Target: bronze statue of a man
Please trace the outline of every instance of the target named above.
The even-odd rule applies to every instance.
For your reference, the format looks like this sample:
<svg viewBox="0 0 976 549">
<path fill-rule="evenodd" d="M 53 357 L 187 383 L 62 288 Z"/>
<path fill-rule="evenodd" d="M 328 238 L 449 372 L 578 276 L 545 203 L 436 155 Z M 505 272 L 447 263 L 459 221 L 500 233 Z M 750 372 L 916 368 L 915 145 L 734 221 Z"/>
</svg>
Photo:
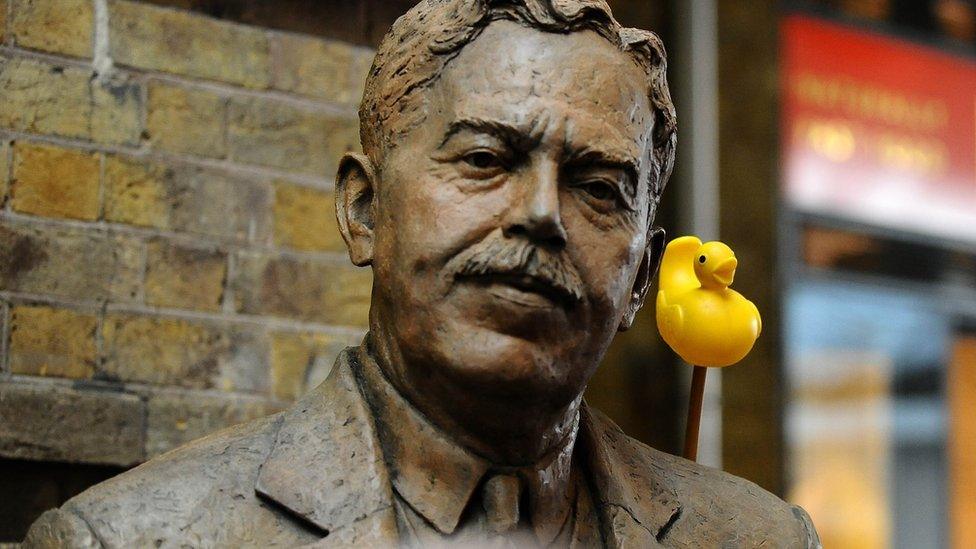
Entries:
<svg viewBox="0 0 976 549">
<path fill-rule="evenodd" d="M 336 187 L 338 221 L 353 263 L 374 269 L 369 335 L 360 347 L 344 350 L 325 382 L 285 412 L 212 435 L 173 451 L 91 489 L 41 517 L 29 532 L 26 547 L 353 546 L 815 547 L 820 543 L 806 514 L 744 480 L 652 449 L 631 439 L 583 402 L 581 394 L 616 332 L 627 328 L 642 305 L 663 250 L 664 234 L 652 221 L 675 156 L 675 115 L 665 79 L 665 52 L 656 34 L 619 26 L 603 0 L 425 0 L 399 19 L 381 45 L 368 80 L 360 114 L 364 155 L 348 154 L 341 162 Z"/>
</svg>

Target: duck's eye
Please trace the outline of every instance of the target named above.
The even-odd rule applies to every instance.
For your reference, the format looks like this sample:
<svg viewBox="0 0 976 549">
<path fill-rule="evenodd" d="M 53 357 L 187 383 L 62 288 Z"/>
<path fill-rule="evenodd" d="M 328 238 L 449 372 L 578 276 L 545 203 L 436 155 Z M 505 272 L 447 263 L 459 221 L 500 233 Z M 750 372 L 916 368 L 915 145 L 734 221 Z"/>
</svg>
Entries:
<svg viewBox="0 0 976 549">
<path fill-rule="evenodd" d="M 706 257 L 705 255 L 701 255 L 699 258 L 699 262 L 703 264 L 706 262 Z"/>
</svg>

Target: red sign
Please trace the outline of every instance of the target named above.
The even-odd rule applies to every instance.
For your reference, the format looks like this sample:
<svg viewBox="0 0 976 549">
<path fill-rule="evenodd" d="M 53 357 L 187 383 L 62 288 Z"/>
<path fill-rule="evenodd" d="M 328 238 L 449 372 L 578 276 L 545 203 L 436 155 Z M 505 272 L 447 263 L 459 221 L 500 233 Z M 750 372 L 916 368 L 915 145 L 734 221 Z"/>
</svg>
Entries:
<svg viewBox="0 0 976 549">
<path fill-rule="evenodd" d="M 958 239 L 976 240 L 976 63 L 930 48 L 802 16 L 789 16 L 783 22 L 783 142 L 786 197 L 796 209 L 837 215 L 863 222 Z"/>
</svg>

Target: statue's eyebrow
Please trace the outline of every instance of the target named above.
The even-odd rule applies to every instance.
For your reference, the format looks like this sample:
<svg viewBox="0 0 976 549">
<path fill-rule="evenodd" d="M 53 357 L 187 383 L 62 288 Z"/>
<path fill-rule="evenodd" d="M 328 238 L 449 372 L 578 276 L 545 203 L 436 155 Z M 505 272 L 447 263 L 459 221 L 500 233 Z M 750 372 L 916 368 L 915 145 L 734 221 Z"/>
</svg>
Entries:
<svg viewBox="0 0 976 549">
<path fill-rule="evenodd" d="M 453 136 L 466 131 L 491 135 L 514 147 L 523 148 L 529 148 L 538 142 L 538 137 L 532 135 L 532 131 L 507 124 L 499 121 L 479 118 L 462 118 L 451 123 L 438 148 L 445 146 Z"/>
</svg>

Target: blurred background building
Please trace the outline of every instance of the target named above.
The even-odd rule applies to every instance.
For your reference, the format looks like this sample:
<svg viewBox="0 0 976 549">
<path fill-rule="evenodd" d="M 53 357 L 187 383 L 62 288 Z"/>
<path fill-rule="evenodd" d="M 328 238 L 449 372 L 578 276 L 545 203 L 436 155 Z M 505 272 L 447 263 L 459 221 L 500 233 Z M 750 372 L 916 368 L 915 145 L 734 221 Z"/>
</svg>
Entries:
<svg viewBox="0 0 976 549">
<path fill-rule="evenodd" d="M 784 12 L 780 24 L 781 201 L 778 263 L 781 282 L 787 497 L 810 509 L 828 547 L 976 547 L 976 219 L 976 62 L 974 40 L 974 3 L 957 0 L 918 2 L 844 0 L 803 5 Z"/>
<path fill-rule="evenodd" d="M 359 341 L 365 328 L 370 276 L 349 264 L 334 224 L 331 182 L 340 153 L 358 147 L 356 108 L 375 45 L 411 0 L 0 0 L 0 518 L 0 543 L 18 541 L 34 517 L 87 487 L 206 432 L 281 409 L 326 376 L 339 349 Z M 658 220 L 672 236 L 690 233 L 731 243 L 742 263 L 734 286 L 759 304 L 766 328 L 752 355 L 737 367 L 709 374 L 700 460 L 747 478 L 809 510 L 827 547 L 976 547 L 976 7 L 971 0 L 610 0 L 618 20 L 660 32 L 670 50 L 670 78 L 680 120 L 679 162 Z M 587 397 L 635 437 L 672 454 L 680 452 L 690 371 L 660 342 L 649 307 L 631 330 L 617 338 Z"/>
</svg>

